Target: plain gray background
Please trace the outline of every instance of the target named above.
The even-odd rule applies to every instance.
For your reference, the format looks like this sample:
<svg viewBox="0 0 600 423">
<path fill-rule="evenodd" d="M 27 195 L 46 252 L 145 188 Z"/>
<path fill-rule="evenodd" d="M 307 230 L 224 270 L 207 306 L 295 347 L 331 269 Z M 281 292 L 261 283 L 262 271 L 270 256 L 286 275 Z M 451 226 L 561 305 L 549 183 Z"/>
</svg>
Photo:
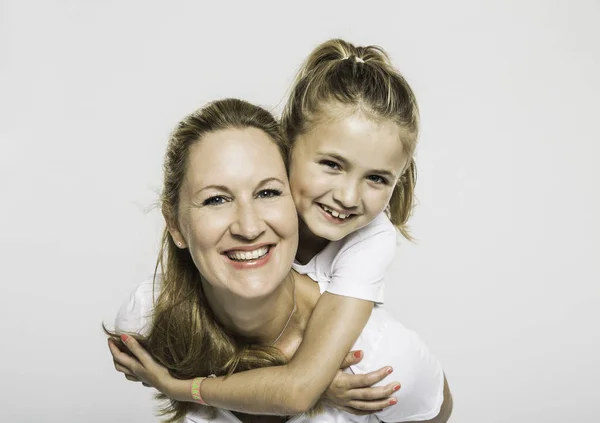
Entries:
<svg viewBox="0 0 600 423">
<path fill-rule="evenodd" d="M 407 326 L 419 332 L 444 364 L 455 399 L 454 423 L 599 421 L 600 338 L 599 187 L 600 5 L 598 1 L 418 1 L 358 2 L 44 1 L 0 1 L 0 249 L 3 277 L 0 297 L 1 371 L 0 421 L 13 422 L 154 422 L 150 390 L 127 381 L 114 371 L 100 323 L 111 323 L 119 306 L 137 284 L 152 273 L 162 224 L 160 213 L 153 208 L 161 182 L 161 163 L 168 134 L 179 119 L 207 101 L 232 95 L 278 110 L 300 61 L 319 43 L 332 37 L 385 47 L 415 90 L 422 112 L 422 134 L 418 151 L 418 204 L 411 225 L 418 244 L 401 243 L 387 286 L 388 309 Z"/>
</svg>

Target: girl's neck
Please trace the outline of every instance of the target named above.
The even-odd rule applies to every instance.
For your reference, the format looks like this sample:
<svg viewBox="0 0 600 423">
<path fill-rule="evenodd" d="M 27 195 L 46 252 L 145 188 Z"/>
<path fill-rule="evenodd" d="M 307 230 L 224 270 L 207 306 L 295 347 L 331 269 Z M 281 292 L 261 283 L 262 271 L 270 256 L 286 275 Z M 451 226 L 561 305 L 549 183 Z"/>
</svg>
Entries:
<svg viewBox="0 0 600 423">
<path fill-rule="evenodd" d="M 207 282 L 203 281 L 204 292 L 208 303 L 219 322 L 230 331 L 246 338 L 249 342 L 269 345 L 273 343 L 283 331 L 294 309 L 294 279 L 290 273 L 277 289 L 266 297 L 251 299 L 233 297 L 230 292 L 214 290 Z"/>
<path fill-rule="evenodd" d="M 317 254 L 325 248 L 330 241 L 326 239 L 319 237 L 312 233 L 305 223 L 299 217 L 299 245 L 296 256 L 296 260 L 301 264 L 306 264 Z"/>
</svg>

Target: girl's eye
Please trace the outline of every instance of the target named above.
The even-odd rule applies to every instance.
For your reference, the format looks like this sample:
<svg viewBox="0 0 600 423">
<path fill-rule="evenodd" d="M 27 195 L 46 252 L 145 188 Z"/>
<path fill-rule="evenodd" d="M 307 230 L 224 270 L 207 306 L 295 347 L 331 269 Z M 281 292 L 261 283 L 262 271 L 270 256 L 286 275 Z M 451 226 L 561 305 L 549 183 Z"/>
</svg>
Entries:
<svg viewBox="0 0 600 423">
<path fill-rule="evenodd" d="M 224 204 L 226 202 L 226 198 L 223 196 L 213 196 L 203 201 L 202 205 L 207 206 Z"/>
<path fill-rule="evenodd" d="M 387 180 L 384 178 L 378 175 L 369 175 L 368 178 L 371 182 L 373 182 L 377 184 L 387 184 Z"/>
<path fill-rule="evenodd" d="M 335 162 L 328 160 L 321 160 L 320 163 L 321 164 L 330 168 L 334 170 L 339 170 L 340 168 L 340 166 Z"/>
<path fill-rule="evenodd" d="M 280 196 L 282 192 L 280 190 L 274 189 L 264 189 L 266 190 L 261 190 L 257 195 L 258 198 L 270 198 Z"/>
</svg>

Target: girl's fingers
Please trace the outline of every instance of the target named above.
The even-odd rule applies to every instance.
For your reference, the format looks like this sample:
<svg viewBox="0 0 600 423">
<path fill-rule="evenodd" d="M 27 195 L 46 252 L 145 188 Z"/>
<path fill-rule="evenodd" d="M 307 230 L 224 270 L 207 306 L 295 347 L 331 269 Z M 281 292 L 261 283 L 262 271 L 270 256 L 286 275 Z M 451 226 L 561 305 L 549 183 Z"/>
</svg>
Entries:
<svg viewBox="0 0 600 423">
<path fill-rule="evenodd" d="M 393 369 L 390 367 L 383 367 L 383 368 L 369 373 L 356 375 L 346 375 L 348 378 L 346 382 L 349 389 L 364 388 L 369 387 L 378 382 L 379 382 L 392 373 Z"/>
<path fill-rule="evenodd" d="M 364 415 L 368 415 L 372 414 L 376 412 L 383 411 L 381 410 L 369 411 L 361 410 L 349 407 L 343 406 L 338 406 L 334 407 L 337 408 L 343 411 L 345 411 L 352 414 L 361 416 Z"/>
<path fill-rule="evenodd" d="M 387 399 L 401 388 L 399 383 L 391 383 L 384 386 L 373 386 L 368 388 L 364 388 L 354 389 L 347 392 L 347 397 L 353 400 L 371 401 L 376 400 Z"/>
<path fill-rule="evenodd" d="M 352 365 L 354 365 L 361 361 L 363 357 L 363 353 L 359 350 L 354 350 L 356 351 L 350 351 L 345 357 L 340 367 L 342 369 L 344 369 Z"/>
<path fill-rule="evenodd" d="M 135 369 L 135 367 L 139 364 L 138 360 L 121 351 L 110 338 L 108 341 L 109 348 L 115 362 L 131 370 Z"/>
<path fill-rule="evenodd" d="M 121 334 L 121 339 L 126 346 L 143 365 L 150 362 L 154 362 L 154 361 L 148 352 L 139 343 L 134 337 L 125 334 Z"/>
<path fill-rule="evenodd" d="M 363 411 L 374 412 L 381 410 L 387 407 L 395 405 L 398 401 L 392 397 L 386 399 L 371 401 L 361 401 L 353 400 L 348 402 L 347 405 L 348 407 Z"/>
<path fill-rule="evenodd" d="M 134 376 L 132 372 L 126 367 L 121 365 L 115 361 L 114 360 L 114 365 L 116 370 L 119 372 L 126 374 L 124 375 Z"/>
<path fill-rule="evenodd" d="M 133 376 L 126 374 L 125 373 L 125 378 L 130 381 L 136 382 L 140 382 L 140 380 L 134 376 Z"/>
</svg>

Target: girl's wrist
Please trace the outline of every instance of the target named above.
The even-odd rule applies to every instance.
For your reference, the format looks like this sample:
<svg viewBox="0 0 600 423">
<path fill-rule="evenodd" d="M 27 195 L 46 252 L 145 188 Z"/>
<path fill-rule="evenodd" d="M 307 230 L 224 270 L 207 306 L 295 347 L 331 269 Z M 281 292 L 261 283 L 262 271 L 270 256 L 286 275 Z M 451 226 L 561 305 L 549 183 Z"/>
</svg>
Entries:
<svg viewBox="0 0 600 423">
<path fill-rule="evenodd" d="M 178 401 L 185 402 L 195 402 L 191 394 L 192 388 L 193 379 L 185 380 L 177 379 L 173 379 L 169 384 L 165 385 L 164 389 L 159 389 L 161 392 L 171 399 Z"/>
</svg>

